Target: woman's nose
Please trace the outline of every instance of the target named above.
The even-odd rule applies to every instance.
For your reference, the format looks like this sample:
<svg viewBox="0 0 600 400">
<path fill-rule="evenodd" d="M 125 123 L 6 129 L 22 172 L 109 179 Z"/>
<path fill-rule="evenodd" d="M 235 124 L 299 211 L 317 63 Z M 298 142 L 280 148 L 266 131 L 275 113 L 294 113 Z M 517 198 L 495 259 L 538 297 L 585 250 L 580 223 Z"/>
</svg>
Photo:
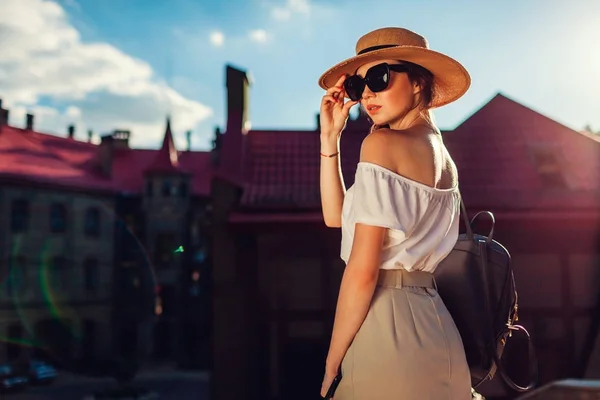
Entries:
<svg viewBox="0 0 600 400">
<path fill-rule="evenodd" d="M 367 99 L 373 97 L 374 93 L 365 85 L 365 87 L 362 94 L 362 99 Z"/>
</svg>

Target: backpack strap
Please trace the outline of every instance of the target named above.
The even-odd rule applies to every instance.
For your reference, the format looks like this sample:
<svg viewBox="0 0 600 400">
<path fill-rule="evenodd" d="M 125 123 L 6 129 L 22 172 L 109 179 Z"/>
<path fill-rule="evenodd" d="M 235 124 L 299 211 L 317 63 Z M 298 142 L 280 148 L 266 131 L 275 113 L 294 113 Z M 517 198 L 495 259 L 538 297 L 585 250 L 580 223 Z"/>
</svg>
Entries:
<svg viewBox="0 0 600 400">
<path fill-rule="evenodd" d="M 536 361 L 536 356 L 534 347 L 529 334 L 525 328 L 519 325 L 507 325 L 506 330 L 500 337 L 495 337 L 495 333 L 492 317 L 493 314 L 490 303 L 490 285 L 488 273 L 489 269 L 487 240 L 478 239 L 479 250 L 481 259 L 483 292 L 484 292 L 484 302 L 486 322 L 490 342 L 487 347 L 493 358 L 495 366 L 491 371 L 497 370 L 505 384 L 513 390 L 517 392 L 525 392 L 534 388 L 538 380 L 538 367 Z M 514 331 L 520 331 L 526 334 L 528 344 L 529 370 L 530 380 L 527 386 L 521 386 L 516 383 L 510 378 L 501 361 L 504 351 L 504 343 L 500 344 L 500 341 L 506 342 L 506 339 L 512 335 Z"/>
<path fill-rule="evenodd" d="M 534 388 L 537 383 L 539 374 L 535 351 L 531 338 L 527 330 L 523 326 L 519 325 L 507 324 L 506 331 L 498 337 L 495 337 L 495 331 L 492 317 L 493 313 L 491 308 L 490 299 L 490 283 L 488 273 L 489 269 L 488 256 L 488 246 L 492 239 L 495 222 L 494 215 L 490 212 L 480 212 L 475 215 L 472 220 L 469 220 L 465 204 L 462 195 L 459 190 L 459 199 L 461 208 L 462 218 L 465 225 L 467 236 L 470 240 L 474 240 L 472 224 L 481 213 L 485 213 L 489 214 L 492 220 L 493 224 L 491 231 L 487 238 L 481 238 L 477 240 L 481 261 L 481 276 L 483 287 L 485 317 L 489 341 L 488 350 L 493 358 L 494 362 L 488 374 L 490 378 L 497 372 L 508 387 L 517 392 L 525 392 Z M 504 351 L 504 345 L 508 337 L 511 337 L 514 332 L 522 332 L 527 336 L 529 364 L 529 375 L 531 379 L 527 386 L 521 386 L 516 383 L 510 378 L 501 361 Z M 483 382 L 487 378 L 483 378 L 476 386 Z"/>
<path fill-rule="evenodd" d="M 467 235 L 467 237 L 471 240 L 473 240 L 473 233 L 471 225 L 471 221 L 469 220 L 468 215 L 466 208 L 466 207 L 462 198 L 462 195 L 459 189 L 459 199 L 462 217 L 465 227 Z"/>
<path fill-rule="evenodd" d="M 525 392 L 534 388 L 538 380 L 538 368 L 536 360 L 536 353 L 530 336 L 527 330 L 522 325 L 512 325 L 506 328 L 508 332 L 504 335 L 510 337 L 515 332 L 521 332 L 526 335 L 528 347 L 529 367 L 529 375 L 531 378 L 529 384 L 526 386 L 521 386 L 515 383 L 508 375 L 501 362 L 501 355 L 494 353 L 495 364 L 498 366 L 498 370 L 504 382 L 513 390 L 517 392 Z"/>
</svg>

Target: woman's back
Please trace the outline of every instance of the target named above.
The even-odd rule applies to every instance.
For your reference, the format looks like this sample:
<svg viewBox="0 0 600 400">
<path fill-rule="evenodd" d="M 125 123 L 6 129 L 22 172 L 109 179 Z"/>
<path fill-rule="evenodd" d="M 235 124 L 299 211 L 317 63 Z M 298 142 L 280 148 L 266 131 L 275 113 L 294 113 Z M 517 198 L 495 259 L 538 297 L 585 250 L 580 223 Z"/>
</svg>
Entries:
<svg viewBox="0 0 600 400">
<path fill-rule="evenodd" d="M 355 240 L 356 223 L 386 227 L 385 238 L 379 257 L 379 268 L 388 270 L 399 269 L 433 272 L 439 263 L 452 249 L 458 236 L 459 210 L 459 196 L 454 165 L 437 133 L 419 127 L 406 131 L 382 129 L 371 133 L 364 141 L 361 152 L 371 161 L 358 163 L 354 185 L 347 190 L 342 211 L 342 229 L 341 258 L 347 263 Z"/>
<path fill-rule="evenodd" d="M 440 189 L 448 189 L 456 187 L 458 182 L 458 176 L 456 167 L 443 142 L 441 135 L 428 126 L 418 125 L 403 131 L 397 131 L 389 129 L 381 129 L 372 133 L 383 136 L 381 139 L 387 141 L 386 153 L 381 154 L 381 165 L 405 177 L 428 186 Z"/>
</svg>

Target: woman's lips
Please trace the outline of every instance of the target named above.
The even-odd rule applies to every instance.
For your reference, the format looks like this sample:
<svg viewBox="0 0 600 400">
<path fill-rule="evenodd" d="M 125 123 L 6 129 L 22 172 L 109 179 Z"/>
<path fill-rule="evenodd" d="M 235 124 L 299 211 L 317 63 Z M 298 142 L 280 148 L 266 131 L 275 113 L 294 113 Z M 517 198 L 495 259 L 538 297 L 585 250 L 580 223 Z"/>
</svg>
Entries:
<svg viewBox="0 0 600 400">
<path fill-rule="evenodd" d="M 367 106 L 367 110 L 369 114 L 373 114 L 377 112 L 381 109 L 381 106 L 372 104 L 372 105 Z"/>
</svg>

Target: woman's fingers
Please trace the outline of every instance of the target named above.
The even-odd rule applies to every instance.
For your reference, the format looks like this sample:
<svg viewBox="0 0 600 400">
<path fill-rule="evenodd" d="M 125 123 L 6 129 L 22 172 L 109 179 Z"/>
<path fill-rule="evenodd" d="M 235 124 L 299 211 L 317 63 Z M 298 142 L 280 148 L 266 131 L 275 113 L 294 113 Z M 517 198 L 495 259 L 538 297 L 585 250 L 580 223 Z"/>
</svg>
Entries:
<svg viewBox="0 0 600 400">
<path fill-rule="evenodd" d="M 337 101 L 337 99 L 332 95 L 326 95 L 324 96 L 323 97 L 323 104 L 327 103 L 328 102 L 336 103 Z"/>
<path fill-rule="evenodd" d="M 342 87 L 344 80 L 345 82 L 346 76 L 345 74 L 341 76 L 336 83 L 335 86 Z"/>
<path fill-rule="evenodd" d="M 344 90 L 343 83 L 345 80 L 345 75 L 342 75 L 338 80 L 335 85 L 327 89 L 327 93 L 330 94 L 331 94 L 342 91 Z"/>
<path fill-rule="evenodd" d="M 347 115 L 352 107 L 358 103 L 358 101 L 355 101 L 349 100 L 344 104 L 343 109 L 343 111 L 344 115 Z"/>
</svg>

